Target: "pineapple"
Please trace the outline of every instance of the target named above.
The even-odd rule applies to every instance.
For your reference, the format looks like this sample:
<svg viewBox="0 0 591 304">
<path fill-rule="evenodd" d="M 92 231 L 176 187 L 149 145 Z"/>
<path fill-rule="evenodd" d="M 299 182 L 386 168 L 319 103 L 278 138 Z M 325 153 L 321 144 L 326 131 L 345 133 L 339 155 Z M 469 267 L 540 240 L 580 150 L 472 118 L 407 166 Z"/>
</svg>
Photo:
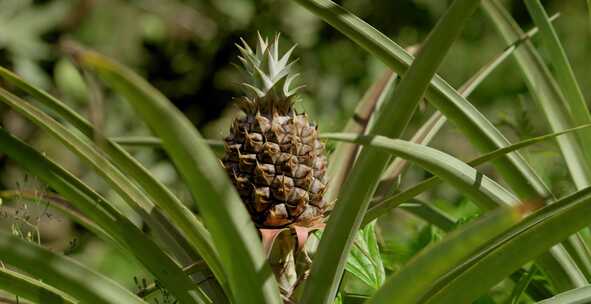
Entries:
<svg viewBox="0 0 591 304">
<path fill-rule="evenodd" d="M 293 81 L 298 75 L 293 73 L 290 69 L 295 61 L 290 61 L 290 56 L 295 46 L 280 57 L 279 52 L 279 34 L 271 43 L 259 35 L 255 51 L 243 40 L 238 47 L 242 56 L 238 56 L 248 80 L 242 84 L 245 95 L 237 99 L 237 105 L 246 114 L 234 120 L 229 135 L 225 140 L 225 154 L 222 162 L 257 226 L 262 229 L 273 229 L 293 226 L 310 227 L 322 222 L 328 205 L 323 198 L 326 187 L 325 175 L 327 163 L 324 145 L 319 139 L 316 125 L 310 121 L 306 113 L 298 114 L 293 108 L 298 88 L 291 88 Z"/>
</svg>

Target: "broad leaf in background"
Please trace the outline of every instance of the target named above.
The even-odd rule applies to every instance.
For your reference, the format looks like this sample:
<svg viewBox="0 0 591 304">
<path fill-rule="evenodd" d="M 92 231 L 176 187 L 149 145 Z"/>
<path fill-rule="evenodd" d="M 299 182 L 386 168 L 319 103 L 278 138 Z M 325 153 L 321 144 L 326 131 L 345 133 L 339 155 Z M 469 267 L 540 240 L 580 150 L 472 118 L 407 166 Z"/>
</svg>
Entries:
<svg viewBox="0 0 591 304">
<path fill-rule="evenodd" d="M 381 287 L 385 279 L 385 272 L 377 241 L 374 221 L 363 228 L 358 235 L 347 261 L 346 270 L 369 286 L 375 291 Z"/>
</svg>

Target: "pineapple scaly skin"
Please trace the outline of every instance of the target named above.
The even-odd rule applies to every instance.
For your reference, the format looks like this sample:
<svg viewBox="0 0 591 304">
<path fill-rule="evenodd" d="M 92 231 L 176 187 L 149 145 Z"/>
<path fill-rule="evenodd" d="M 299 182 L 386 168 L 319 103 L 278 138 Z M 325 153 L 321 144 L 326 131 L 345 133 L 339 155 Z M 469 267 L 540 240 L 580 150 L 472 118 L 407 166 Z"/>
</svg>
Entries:
<svg viewBox="0 0 591 304">
<path fill-rule="evenodd" d="M 244 111 L 245 115 L 234 120 L 229 135 L 225 140 L 225 155 L 222 161 L 224 166 L 257 226 L 261 228 L 280 228 L 293 225 L 312 227 L 323 220 L 328 205 L 323 198 L 326 187 L 325 175 L 327 163 L 324 145 L 319 139 L 316 125 L 308 119 L 307 113 L 297 114 L 293 108 L 296 89 L 291 89 L 290 85 L 297 74 L 291 73 L 290 68 L 292 64 L 289 60 L 293 47 L 280 58 L 278 52 L 279 35 L 270 43 L 259 36 L 255 52 L 243 41 L 243 45 L 238 47 L 241 53 L 240 60 L 249 80 L 243 84 L 246 95 L 237 100 L 237 105 Z"/>
</svg>

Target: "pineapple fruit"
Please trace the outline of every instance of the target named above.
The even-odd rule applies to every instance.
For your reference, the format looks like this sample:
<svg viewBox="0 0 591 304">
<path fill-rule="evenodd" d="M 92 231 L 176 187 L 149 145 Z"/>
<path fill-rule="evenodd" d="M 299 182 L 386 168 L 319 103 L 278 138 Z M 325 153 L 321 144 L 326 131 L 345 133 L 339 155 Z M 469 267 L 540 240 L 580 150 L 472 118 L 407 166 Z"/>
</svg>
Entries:
<svg viewBox="0 0 591 304">
<path fill-rule="evenodd" d="M 327 163 L 324 145 L 319 139 L 316 125 L 310 121 L 306 113 L 296 113 L 294 106 L 297 88 L 291 88 L 293 81 L 298 75 L 289 70 L 295 61 L 290 61 L 290 56 L 295 46 L 280 57 L 279 50 L 279 34 L 270 42 L 259 35 L 255 51 L 242 39 L 243 45 L 237 45 L 240 51 L 241 70 L 247 75 L 248 80 L 242 84 L 245 95 L 237 99 L 237 105 L 246 114 L 234 120 L 229 135 L 225 140 L 225 154 L 222 162 L 254 221 L 259 228 L 273 229 L 294 226 L 312 227 L 322 221 L 328 205 L 323 198 L 326 187 L 325 175 Z"/>
</svg>

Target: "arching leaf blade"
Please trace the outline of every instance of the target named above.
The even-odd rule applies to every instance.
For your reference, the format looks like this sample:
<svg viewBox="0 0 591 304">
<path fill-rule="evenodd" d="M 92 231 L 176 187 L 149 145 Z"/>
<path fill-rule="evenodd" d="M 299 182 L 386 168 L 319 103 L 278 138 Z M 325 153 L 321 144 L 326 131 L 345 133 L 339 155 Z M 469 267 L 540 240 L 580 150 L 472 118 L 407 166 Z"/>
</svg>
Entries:
<svg viewBox="0 0 591 304">
<path fill-rule="evenodd" d="M 351 118 L 342 132 L 359 133 L 364 133 L 371 118 L 374 114 L 377 106 L 391 91 L 394 85 L 394 81 L 397 76 L 390 71 L 386 71 L 367 91 L 363 97 L 359 102 Z M 331 185 L 328 189 L 325 195 L 325 199 L 329 202 L 335 201 L 342 185 L 343 184 L 351 169 L 359 151 L 359 147 L 355 145 L 344 143 L 338 143 L 329 160 L 329 164 L 338 164 L 340 165 L 329 166 L 327 170 L 327 176 Z"/>
<path fill-rule="evenodd" d="M 473 300 L 524 264 L 532 260 L 556 244 L 564 240 L 577 231 L 591 223 L 588 215 L 591 211 L 591 188 L 586 188 L 541 209 L 528 217 L 518 224 L 483 246 L 467 260 L 460 264 L 452 271 L 438 281 L 433 287 L 430 294 L 425 299 L 425 303 L 448 303 L 453 300 L 462 303 Z"/>
<path fill-rule="evenodd" d="M 450 155 L 430 147 L 398 139 L 390 139 L 383 136 L 365 135 L 361 135 L 338 133 L 324 133 L 323 138 L 334 140 L 336 139 L 349 142 L 363 144 L 371 147 L 411 161 L 438 176 L 442 179 L 448 182 L 471 199 L 483 209 L 492 209 L 501 206 L 510 206 L 516 204 L 518 199 L 513 194 L 465 163 Z"/>
<path fill-rule="evenodd" d="M 73 304 L 77 302 L 68 295 L 40 281 L 17 272 L 0 267 L 0 290 L 3 290 L 21 298 L 39 304 Z"/>
<path fill-rule="evenodd" d="M 385 283 L 371 299 L 368 303 L 377 304 L 393 303 L 400 304 L 408 304 L 421 303 L 433 282 L 469 257 L 476 250 L 485 243 L 516 223 L 521 219 L 523 210 L 503 207 L 488 213 L 476 221 L 468 224 L 449 234 L 443 239 L 427 248 L 422 253 L 411 260 L 398 272 L 388 279 Z"/>
<path fill-rule="evenodd" d="M 203 225 L 187 207 L 168 189 L 161 183 L 142 165 L 121 147 L 112 140 L 106 139 L 102 145 L 96 146 L 102 148 L 118 168 L 139 184 L 154 204 L 160 207 L 168 217 L 167 221 L 172 221 L 180 230 L 194 251 L 204 259 L 221 285 L 225 287 L 225 278 L 222 271 L 221 264 L 210 235 Z M 62 117 L 74 126 L 90 139 L 102 137 L 101 132 L 97 130 L 84 118 L 58 99 L 46 92 L 30 84 L 17 75 L 0 66 L 0 77 L 29 94 L 42 104 Z M 192 262 L 192 257 L 185 257 L 184 263 Z"/>
<path fill-rule="evenodd" d="M 356 43 L 381 60 L 396 73 L 404 74 L 413 60 L 412 56 L 401 47 L 367 23 L 337 4 L 329 0 L 294 0 L 303 6 L 344 34 Z M 483 152 L 488 152 L 510 144 L 503 135 L 490 121 L 443 79 L 435 74 L 425 94 L 426 99 L 437 108 L 468 137 L 471 142 Z M 521 155 L 515 153 L 498 160 L 494 163 L 500 174 L 521 199 L 530 199 L 550 196 L 547 188 Z"/>
<path fill-rule="evenodd" d="M 539 0 L 526 0 L 525 4 L 535 24 L 540 30 L 540 36 L 543 48 L 549 56 L 551 66 L 554 67 L 554 74 L 558 87 L 564 96 L 565 105 L 572 120 L 575 125 L 579 125 L 591 123 L 591 116 L 584 97 L 560 40 L 544 8 Z M 587 164 L 591 166 L 591 130 L 582 130 L 576 133 L 581 145 Z"/>
<path fill-rule="evenodd" d="M 46 183 L 79 209 L 111 237 L 104 241 L 115 241 L 114 245 L 123 250 L 131 253 L 149 271 L 178 299 L 187 303 L 209 303 L 208 299 L 196 288 L 190 279 L 170 256 L 160 248 L 133 223 L 109 204 L 107 200 L 94 191 L 70 173 L 50 160 L 39 152 L 7 133 L 4 129 L 0 128 L 0 151 L 16 162 L 27 171 Z"/>
<path fill-rule="evenodd" d="M 389 210 L 413 198 L 439 184 L 442 181 L 437 177 L 431 177 L 399 193 L 394 194 L 375 203 L 368 209 L 363 222 L 366 223 L 370 222 Z M 485 154 L 478 157 L 466 163 L 471 166 L 477 166 L 499 158 L 506 154 L 556 137 L 570 132 L 574 132 L 578 130 L 591 127 L 591 125 L 585 125 L 573 128 L 524 140 L 519 142 Z"/>
<path fill-rule="evenodd" d="M 169 100 L 144 80 L 130 70 L 99 54 L 88 51 L 78 50 L 74 55 L 81 65 L 97 72 L 101 78 L 126 99 L 162 141 L 164 149 L 168 153 L 186 182 L 207 227 L 211 234 L 222 263 L 222 267 L 231 289 L 241 294 L 232 294 L 233 300 L 237 303 L 277 303 L 281 301 L 276 283 L 271 271 L 264 258 L 261 244 L 249 215 L 229 179 L 219 164 L 219 161 L 190 121 L 171 104 Z"/>
<path fill-rule="evenodd" d="M 111 280 L 87 268 L 70 258 L 55 253 L 22 239 L 8 235 L 2 231 L 0 235 L 0 255 L 3 261 L 27 272 L 48 284 L 71 295 L 82 302 L 102 304 L 120 303 L 139 304 L 148 304 L 123 287 Z"/>
<path fill-rule="evenodd" d="M 536 303 L 539 304 L 583 304 L 591 302 L 591 286 L 582 287 L 564 292 L 557 295 L 551 298 Z"/>
<path fill-rule="evenodd" d="M 526 41 L 521 48 L 517 49 L 513 54 L 531 95 L 543 111 L 550 126 L 554 132 L 570 128 L 575 125 L 568 111 L 567 101 L 549 70 L 544 64 L 541 57 L 533 46 L 531 42 Z M 581 189 L 591 185 L 591 168 L 587 162 L 583 147 L 577 139 L 576 134 L 567 134 L 557 138 L 558 145 L 573 181 L 577 189 Z M 522 31 L 504 7 L 497 1 L 485 1 L 482 7 L 494 25 L 496 30 L 505 41 L 510 41 L 523 35 Z M 579 287 L 589 284 L 584 274 L 591 278 L 591 271 L 586 266 L 591 265 L 590 256 L 580 255 L 576 252 L 571 251 L 570 253 L 578 265 L 580 275 L 572 277 L 568 280 L 551 278 L 555 287 L 561 291 L 575 287 Z"/>
<path fill-rule="evenodd" d="M 518 48 L 522 42 L 527 40 L 538 33 L 538 28 L 533 28 L 522 38 L 513 42 L 502 52 L 491 59 L 488 63 L 483 66 L 462 85 L 458 90 L 464 98 L 469 97 L 474 90 L 500 65 L 512 54 L 514 50 Z M 427 145 L 443 127 L 448 120 L 440 111 L 436 111 L 414 134 L 411 141 L 425 145 Z M 407 161 L 397 158 L 390 165 L 384 174 L 374 197 L 382 198 L 387 195 L 392 193 L 392 187 L 397 178 L 406 167 Z M 550 21 L 554 20 L 559 15 L 553 15 Z"/>
<path fill-rule="evenodd" d="M 312 266 L 309 281 L 305 286 L 301 300 L 303 302 L 331 303 L 336 295 L 339 281 L 343 273 L 347 256 L 350 250 L 364 214 L 382 173 L 389 161 L 391 156 L 385 152 L 372 149 L 363 149 L 338 196 L 339 200 L 331 214 Z M 392 96 L 388 101 L 383 103 L 368 132 L 370 134 L 378 134 L 396 138 L 402 134 L 436 71 L 454 41 L 459 34 L 465 22 L 475 10 L 480 2 L 471 0 L 455 0 L 450 6 L 431 32 L 419 51 L 417 58 L 403 76 Z M 333 13 L 338 9 L 331 1 L 321 1 L 329 6 Z M 310 3 L 310 1 L 297 1 L 301 3 Z"/>
<path fill-rule="evenodd" d="M 95 143 L 83 138 L 31 104 L 0 87 L 0 101 L 7 105 L 39 127 L 46 131 L 86 163 L 91 166 L 98 175 L 102 177 L 131 208 L 125 211 L 139 215 L 150 226 L 162 245 L 174 255 L 183 258 L 187 258 L 187 253 L 177 240 L 163 217 L 146 194 L 120 170 L 100 151 Z"/>
</svg>

